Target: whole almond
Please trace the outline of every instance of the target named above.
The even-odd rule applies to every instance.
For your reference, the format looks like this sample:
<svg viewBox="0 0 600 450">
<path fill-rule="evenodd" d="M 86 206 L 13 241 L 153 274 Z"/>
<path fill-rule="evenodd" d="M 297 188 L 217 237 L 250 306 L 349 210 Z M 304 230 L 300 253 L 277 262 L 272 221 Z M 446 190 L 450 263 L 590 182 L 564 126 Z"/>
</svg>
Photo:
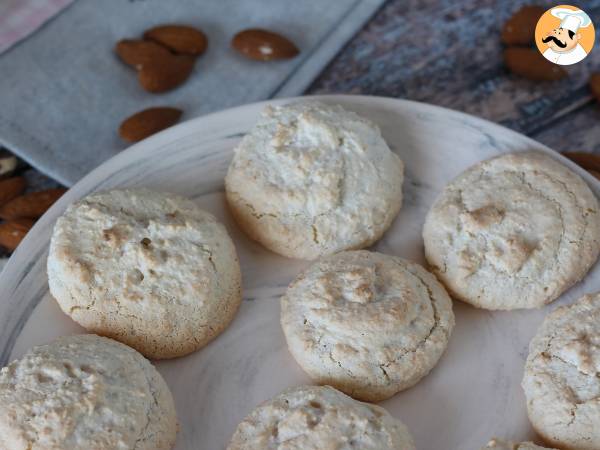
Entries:
<svg viewBox="0 0 600 450">
<path fill-rule="evenodd" d="M 263 61 L 292 58 L 298 54 L 299 50 L 294 43 L 282 35 L 263 29 L 248 29 L 239 32 L 234 36 L 231 43 L 232 47 L 245 56 L 251 59 Z"/>
<path fill-rule="evenodd" d="M 182 111 L 178 109 L 170 107 L 156 107 L 143 110 L 134 114 L 123 121 L 119 128 L 119 134 L 122 139 L 131 142 L 136 142 L 171 126 L 175 124 L 181 118 Z"/>
<path fill-rule="evenodd" d="M 189 26 L 179 25 L 161 25 L 148 30 L 144 34 L 144 38 L 158 43 L 177 53 L 198 56 L 205 52 L 208 42 L 206 35 L 200 30 Z"/>
<path fill-rule="evenodd" d="M 600 73 L 593 73 L 590 78 L 589 83 L 590 88 L 597 101 L 600 101 Z"/>
<path fill-rule="evenodd" d="M 593 170 L 589 170 L 588 172 L 592 175 L 599 180 L 600 180 L 600 172 Z"/>
<path fill-rule="evenodd" d="M 504 50 L 504 61 L 511 72 L 515 74 L 531 80 L 540 81 L 553 81 L 562 79 L 568 74 L 562 67 L 552 63 L 544 58 L 536 49 L 521 47 L 509 47 Z"/>
<path fill-rule="evenodd" d="M 115 51 L 122 61 L 138 70 L 151 62 L 172 56 L 168 49 L 154 42 L 142 40 L 125 40 L 118 41 L 115 47 Z"/>
<path fill-rule="evenodd" d="M 26 180 L 22 177 L 12 177 L 0 181 L 0 207 L 6 203 L 22 194 L 26 187 Z"/>
<path fill-rule="evenodd" d="M 138 80 L 143 88 L 147 91 L 153 93 L 162 93 L 174 89 L 185 81 L 190 75 L 194 66 L 195 58 L 188 55 L 172 55 L 167 58 L 160 58 L 148 64 L 143 65 L 138 74 Z"/>
<path fill-rule="evenodd" d="M 6 150 L 0 150 L 0 177 L 4 178 L 9 176 L 13 173 L 16 168 L 18 163 L 17 158 Z"/>
<path fill-rule="evenodd" d="M 502 42 L 508 45 L 528 45 L 534 42 L 535 30 L 538 21 L 545 11 L 543 7 L 535 5 L 527 5 L 522 7 L 510 17 L 503 27 L 501 37 Z"/>
<path fill-rule="evenodd" d="M 582 152 L 563 152 L 562 155 L 574 162 L 584 169 L 589 171 L 600 172 L 600 155 L 590 153 Z"/>
<path fill-rule="evenodd" d="M 6 220 L 10 220 L 18 218 L 23 218 L 36 219 L 42 216 L 50 206 L 66 192 L 66 189 L 59 188 L 29 193 L 17 197 L 0 207 L 0 217 Z"/>
<path fill-rule="evenodd" d="M 0 223 L 0 245 L 10 251 L 14 251 L 33 225 L 35 221 L 25 218 L 22 218 Z"/>
</svg>

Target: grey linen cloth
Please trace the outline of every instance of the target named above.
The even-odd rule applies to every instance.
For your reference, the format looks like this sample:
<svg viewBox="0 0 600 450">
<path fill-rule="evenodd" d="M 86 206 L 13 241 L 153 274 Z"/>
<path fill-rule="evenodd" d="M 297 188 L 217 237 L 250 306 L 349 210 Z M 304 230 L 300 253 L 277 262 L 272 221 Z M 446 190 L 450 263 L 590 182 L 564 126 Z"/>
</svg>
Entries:
<svg viewBox="0 0 600 450">
<path fill-rule="evenodd" d="M 378 8 L 385 0 L 250 0 L 244 1 L 222 0 L 78 0 L 39 30 L 0 56 L 0 142 L 37 168 L 67 185 L 71 185 L 92 169 L 127 146 L 117 135 L 118 126 L 125 117 L 146 107 L 166 105 L 184 109 L 183 120 L 220 109 L 264 99 L 301 94 L 328 62 Z M 193 74 L 187 82 L 175 90 L 164 94 L 151 94 L 140 88 L 134 71 L 120 62 L 114 53 L 114 45 L 119 39 L 140 37 L 145 29 L 163 23 L 180 23 L 200 27 L 209 37 L 209 49 L 197 62 Z M 259 27 L 282 33 L 294 41 L 302 51 L 294 60 L 264 63 L 245 59 L 230 48 L 230 39 L 238 30 Z"/>
</svg>

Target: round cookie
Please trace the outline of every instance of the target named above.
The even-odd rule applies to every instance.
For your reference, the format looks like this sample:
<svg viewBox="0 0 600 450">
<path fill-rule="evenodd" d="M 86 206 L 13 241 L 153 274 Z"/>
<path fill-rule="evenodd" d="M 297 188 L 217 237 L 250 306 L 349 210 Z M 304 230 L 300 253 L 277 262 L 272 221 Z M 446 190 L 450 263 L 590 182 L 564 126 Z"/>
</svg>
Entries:
<svg viewBox="0 0 600 450">
<path fill-rule="evenodd" d="M 522 384 L 527 401 L 528 415 L 534 428 L 547 443 L 565 450 L 596 450 L 600 448 L 600 350 L 600 292 L 593 295 L 586 295 L 570 306 L 561 306 L 548 315 L 535 336 L 531 341 Z"/>
<path fill-rule="evenodd" d="M 355 398 L 373 402 L 383 400 L 415 384 L 432 369 L 446 348 L 454 322 L 451 300 L 441 284 L 428 272 L 419 265 L 400 258 L 364 250 L 343 252 L 323 259 L 312 265 L 290 285 L 281 302 L 281 322 L 290 352 L 303 369 L 319 384 L 328 384 Z"/>
<path fill-rule="evenodd" d="M 331 106 L 316 102 L 300 102 L 282 106 L 267 107 L 260 121 L 242 140 L 236 149 L 225 180 L 227 200 L 232 213 L 241 227 L 250 237 L 276 253 L 292 258 L 313 259 L 343 250 L 362 248 L 370 245 L 381 237 L 399 211 L 402 199 L 403 163 L 389 148 L 376 125 L 339 106 Z"/>
<path fill-rule="evenodd" d="M 57 450 L 115 450 L 119 449 L 154 450 L 167 450 L 174 446 L 177 429 L 177 422 L 173 398 L 164 380 L 152 365 L 136 351 L 114 340 L 94 335 L 78 335 L 59 338 L 51 344 L 35 347 L 20 359 L 11 363 L 0 371 L 0 448 L 8 450 L 30 450 L 34 449 Z"/>
<path fill-rule="evenodd" d="M 480 163 L 468 169 L 447 185 L 428 213 L 423 230 L 426 257 L 434 272 L 454 297 L 478 307 L 496 310 L 539 307 L 552 301 L 584 276 L 597 258 L 600 248 L 600 218 L 597 200 L 585 182 L 575 173 L 550 157 L 540 153 L 526 152 L 500 156 Z"/>
<path fill-rule="evenodd" d="M 539 446 L 531 442 L 527 442 L 515 443 L 501 440 L 497 439 L 493 439 L 485 446 L 481 450 L 491 449 L 500 450 L 557 450 Z"/>
<path fill-rule="evenodd" d="M 406 426 L 382 408 L 375 405 L 359 402 L 328 386 L 302 386 L 287 390 L 259 406 L 238 425 L 227 450 L 275 450 L 279 449 L 294 450 L 322 450 L 326 449 L 347 450 L 357 449 L 366 450 L 415 450 L 415 446 Z"/>
<path fill-rule="evenodd" d="M 71 205 L 56 223 L 51 241 L 47 267 L 50 290 L 64 312 L 89 331 L 116 339 L 133 347 L 149 358 L 169 358 L 184 355 L 202 347 L 226 328 L 235 315 L 241 301 L 241 273 L 234 246 L 224 227 L 214 217 L 183 197 L 146 190 L 115 190 L 91 195 Z"/>
</svg>

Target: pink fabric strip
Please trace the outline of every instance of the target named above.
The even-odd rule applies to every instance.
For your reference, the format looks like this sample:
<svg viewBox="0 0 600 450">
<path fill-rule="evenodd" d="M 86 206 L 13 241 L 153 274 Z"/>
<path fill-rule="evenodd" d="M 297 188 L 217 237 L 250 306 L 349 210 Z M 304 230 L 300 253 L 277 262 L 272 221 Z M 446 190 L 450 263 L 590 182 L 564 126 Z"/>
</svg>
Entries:
<svg viewBox="0 0 600 450">
<path fill-rule="evenodd" d="M 75 0 L 0 0 L 0 54 L 35 31 L 48 20 L 74 1 Z"/>
</svg>

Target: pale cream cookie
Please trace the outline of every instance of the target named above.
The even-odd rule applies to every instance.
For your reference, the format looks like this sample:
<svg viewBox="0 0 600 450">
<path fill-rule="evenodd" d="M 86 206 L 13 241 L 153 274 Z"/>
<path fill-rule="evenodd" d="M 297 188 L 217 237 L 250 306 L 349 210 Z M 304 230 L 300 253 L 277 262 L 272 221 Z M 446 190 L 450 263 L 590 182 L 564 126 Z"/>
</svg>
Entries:
<svg viewBox="0 0 600 450">
<path fill-rule="evenodd" d="M 600 450 L 600 292 L 592 295 L 586 295 L 570 306 L 561 306 L 549 314 L 531 342 L 522 385 L 527 401 L 527 407 L 530 420 L 534 428 L 547 443 L 563 450 Z"/>
<path fill-rule="evenodd" d="M 167 450 L 174 446 L 177 429 L 177 422 L 173 398 L 164 380 L 152 365 L 136 351 L 116 341 L 94 335 L 78 335 L 59 338 L 50 344 L 35 347 L 18 360 L 14 361 L 0 371 L 0 449 L 7 450 Z"/>
<path fill-rule="evenodd" d="M 237 147 L 225 180 L 227 198 L 230 209 L 242 229 L 252 238 L 271 250 L 288 257 L 304 259 L 312 259 L 343 250 L 362 248 L 370 245 L 381 237 L 399 211 L 402 199 L 403 163 L 389 148 L 375 124 L 339 106 L 332 106 L 312 101 L 266 108 L 260 121 L 242 140 Z"/>
<path fill-rule="evenodd" d="M 415 446 L 407 428 L 403 423 L 393 417 L 381 407 L 357 401 L 330 387 L 302 386 L 287 390 L 259 406 L 238 425 L 227 450 L 321 450 L 329 449 L 344 450 L 415 450 Z"/>
<path fill-rule="evenodd" d="M 306 270 L 290 285 L 281 302 L 281 321 L 290 352 L 301 366 L 317 383 L 331 385 L 353 397 L 368 401 L 381 401 L 415 384 L 432 369 L 446 348 L 454 322 L 451 299 L 435 277 L 417 264 L 398 257 L 363 250 L 343 252 L 321 259 Z"/>
<path fill-rule="evenodd" d="M 575 173 L 549 156 L 534 151 L 503 155 L 480 163 L 468 169 L 447 185 L 428 213 L 423 230 L 426 257 L 434 272 L 454 297 L 481 308 L 502 310 L 539 307 L 552 301 L 584 276 L 596 260 L 600 249 L 600 217 L 597 200 L 587 184 Z"/>
<path fill-rule="evenodd" d="M 116 339 L 131 346 L 150 358 L 169 358 L 184 355 L 202 347 L 224 330 L 233 318 L 241 301 L 241 273 L 234 246 L 225 228 L 210 214 L 202 210 L 191 201 L 180 196 L 146 190 L 115 190 L 91 195 L 71 205 L 56 223 L 51 241 L 47 267 L 50 291 L 66 314 L 90 331 Z"/>
<path fill-rule="evenodd" d="M 502 440 L 498 439 L 491 439 L 486 446 L 481 449 L 482 450 L 492 449 L 497 450 L 558 450 L 539 446 L 531 442 L 526 442 L 516 443 Z"/>
</svg>

